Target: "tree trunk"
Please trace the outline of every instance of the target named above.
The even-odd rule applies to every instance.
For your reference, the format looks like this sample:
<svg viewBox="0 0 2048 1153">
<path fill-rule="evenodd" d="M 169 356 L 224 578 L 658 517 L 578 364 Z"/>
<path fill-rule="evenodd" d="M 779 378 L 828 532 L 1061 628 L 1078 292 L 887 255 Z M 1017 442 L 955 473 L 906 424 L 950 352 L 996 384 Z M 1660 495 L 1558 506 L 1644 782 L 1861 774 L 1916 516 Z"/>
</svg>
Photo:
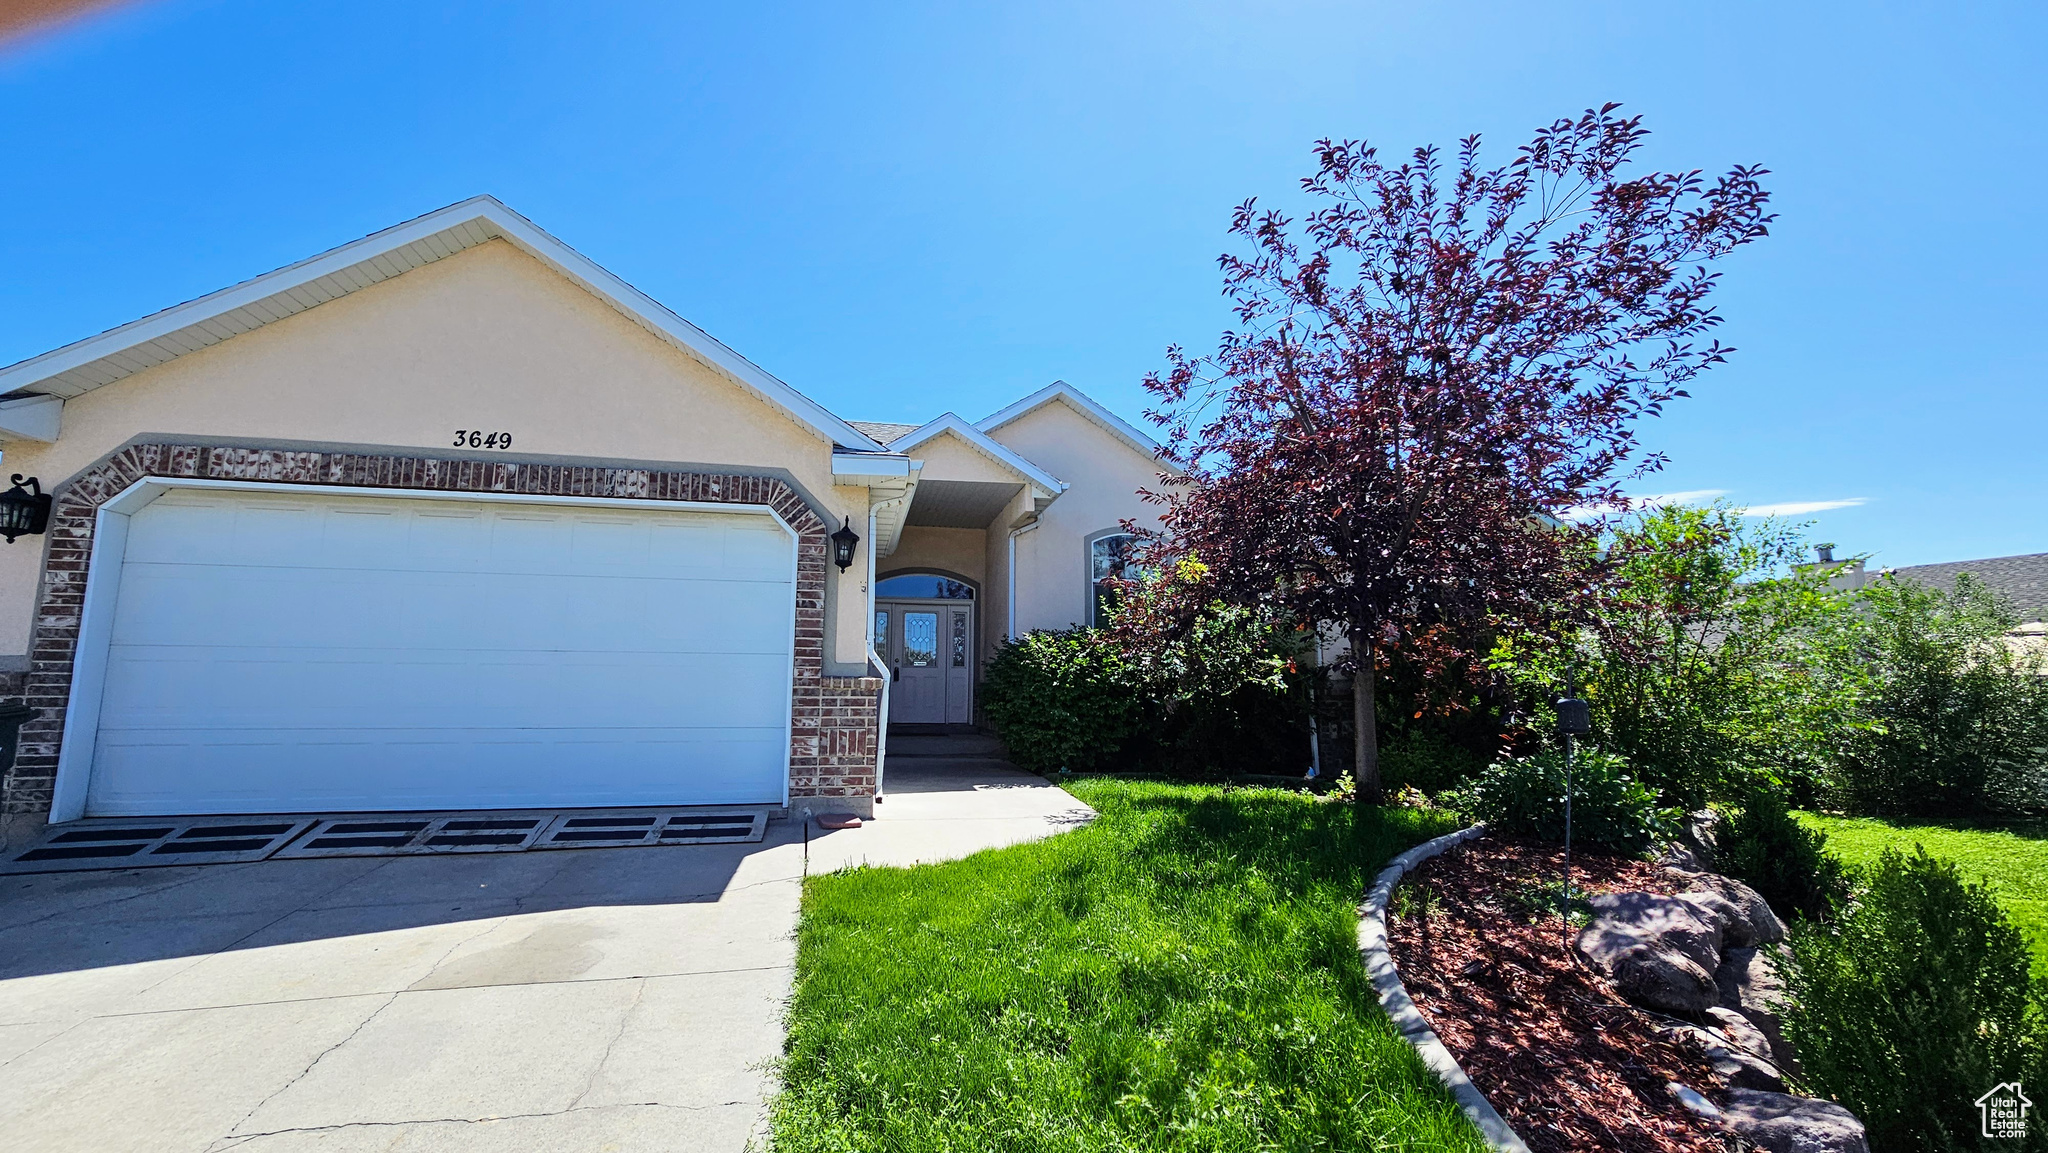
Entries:
<svg viewBox="0 0 2048 1153">
<path fill-rule="evenodd" d="M 1354 732 L 1354 771 L 1357 803 L 1378 804 L 1383 798 L 1379 767 L 1379 753 L 1376 724 L 1376 671 L 1375 649 L 1367 629 L 1354 629 L 1352 635 L 1353 654 L 1357 667 L 1353 680 Z"/>
</svg>

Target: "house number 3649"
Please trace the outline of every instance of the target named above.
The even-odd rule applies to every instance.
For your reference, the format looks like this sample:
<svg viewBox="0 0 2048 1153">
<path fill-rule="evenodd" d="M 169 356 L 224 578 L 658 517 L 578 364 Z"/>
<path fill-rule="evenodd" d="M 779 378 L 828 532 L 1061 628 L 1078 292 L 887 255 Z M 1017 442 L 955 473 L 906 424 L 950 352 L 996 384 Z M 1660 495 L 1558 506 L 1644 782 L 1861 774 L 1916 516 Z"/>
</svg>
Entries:
<svg viewBox="0 0 2048 1153">
<path fill-rule="evenodd" d="M 509 449 L 513 442 L 513 435 L 509 432 L 457 429 L 452 447 L 486 448 L 491 449 Z"/>
</svg>

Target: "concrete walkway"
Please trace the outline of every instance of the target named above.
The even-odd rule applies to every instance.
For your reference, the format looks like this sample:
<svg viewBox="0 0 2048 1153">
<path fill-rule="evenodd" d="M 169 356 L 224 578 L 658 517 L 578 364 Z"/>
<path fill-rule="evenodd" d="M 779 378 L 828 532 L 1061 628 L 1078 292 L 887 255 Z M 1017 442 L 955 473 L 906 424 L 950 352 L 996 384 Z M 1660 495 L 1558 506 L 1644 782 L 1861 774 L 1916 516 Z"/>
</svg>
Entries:
<svg viewBox="0 0 2048 1153">
<path fill-rule="evenodd" d="M 262 1151 L 741 1150 L 760 1132 L 789 987 L 805 851 L 800 824 L 773 822 L 764 844 L 423 857 L 331 859 L 0 878 L 0 1143 L 13 1153 Z M 913 754 L 891 757 L 886 798 L 866 828 L 811 836 L 808 869 L 942 860 L 1049 835 L 1092 815 L 1068 794 L 995 762 Z"/>
</svg>

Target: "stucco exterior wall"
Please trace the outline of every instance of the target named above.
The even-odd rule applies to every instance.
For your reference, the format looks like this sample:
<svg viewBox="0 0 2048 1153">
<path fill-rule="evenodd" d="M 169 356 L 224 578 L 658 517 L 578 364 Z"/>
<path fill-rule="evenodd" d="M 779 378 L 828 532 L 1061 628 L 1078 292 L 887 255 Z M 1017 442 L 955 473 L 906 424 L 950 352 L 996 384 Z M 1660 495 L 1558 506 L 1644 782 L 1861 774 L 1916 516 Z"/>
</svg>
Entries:
<svg viewBox="0 0 2048 1153">
<path fill-rule="evenodd" d="M 987 534 L 982 530 L 911 525 L 905 527 L 897 550 L 879 563 L 878 571 L 882 577 L 905 571 L 939 571 L 967 578 L 982 586 L 982 596 L 988 597 L 985 542 Z"/>
<path fill-rule="evenodd" d="M 912 458 L 924 461 L 922 480 L 959 480 L 983 482 L 1017 483 L 1020 479 L 1017 473 L 946 431 L 906 451 Z"/>
<path fill-rule="evenodd" d="M 1017 537 L 1017 625 L 1021 630 L 1066 628 L 1085 623 L 1089 591 L 1086 540 L 1101 532 L 1115 530 L 1123 518 L 1156 526 L 1159 509 L 1138 497 L 1139 488 L 1157 488 L 1159 464 L 1057 399 L 993 431 L 990 437 L 1071 485 L 1043 514 L 1039 528 Z"/>
<path fill-rule="evenodd" d="M 833 527 L 846 514 L 865 524 L 866 489 L 834 488 L 830 471 L 831 444 L 719 373 L 654 337 L 593 296 L 502 241 L 490 242 L 107 385 L 66 403 L 59 442 L 9 444 L 3 455 L 7 471 L 36 475 L 52 491 L 127 443 L 143 438 L 186 442 L 407 449 L 410 455 L 490 461 L 644 463 L 723 468 L 782 476 Z M 44 537 L 0 548 L 0 661 L 22 659 L 28 648 Z M 863 666 L 861 566 L 828 579 L 828 660 L 836 671 Z M 512 449 L 500 452 L 453 447 L 457 428 L 511 433 Z"/>
</svg>

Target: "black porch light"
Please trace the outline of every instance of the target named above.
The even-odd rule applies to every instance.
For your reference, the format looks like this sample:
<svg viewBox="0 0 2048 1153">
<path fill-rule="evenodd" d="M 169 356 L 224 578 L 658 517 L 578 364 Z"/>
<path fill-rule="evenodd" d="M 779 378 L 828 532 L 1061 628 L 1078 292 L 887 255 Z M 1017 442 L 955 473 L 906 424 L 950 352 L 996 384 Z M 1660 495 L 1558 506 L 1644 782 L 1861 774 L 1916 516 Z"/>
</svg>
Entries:
<svg viewBox="0 0 2048 1153">
<path fill-rule="evenodd" d="M 846 522 L 841 528 L 830 535 L 833 552 L 833 561 L 842 573 L 853 564 L 855 549 L 861 537 L 850 528 L 850 518 L 846 518 Z"/>
<path fill-rule="evenodd" d="M 12 474 L 13 487 L 0 495 L 0 535 L 10 544 L 20 535 L 45 533 L 47 527 L 53 498 L 42 491 L 37 478 L 30 477 L 24 482 L 23 474 Z"/>
</svg>

